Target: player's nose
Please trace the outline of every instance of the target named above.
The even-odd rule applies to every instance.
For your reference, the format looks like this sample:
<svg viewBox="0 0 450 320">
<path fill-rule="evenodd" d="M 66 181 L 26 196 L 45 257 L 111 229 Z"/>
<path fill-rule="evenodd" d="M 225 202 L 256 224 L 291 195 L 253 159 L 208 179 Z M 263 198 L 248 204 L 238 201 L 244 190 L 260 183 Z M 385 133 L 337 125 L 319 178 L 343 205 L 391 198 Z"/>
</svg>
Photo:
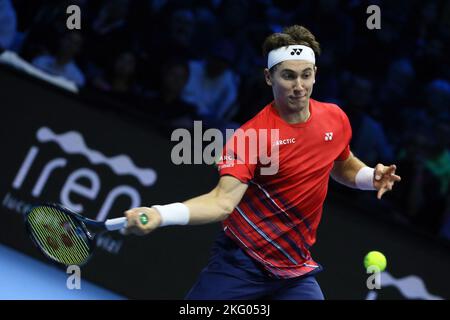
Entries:
<svg viewBox="0 0 450 320">
<path fill-rule="evenodd" d="M 304 90 L 304 86 L 300 78 L 298 77 L 294 82 L 293 88 L 295 89 L 293 90 L 297 90 L 301 91 Z"/>
</svg>

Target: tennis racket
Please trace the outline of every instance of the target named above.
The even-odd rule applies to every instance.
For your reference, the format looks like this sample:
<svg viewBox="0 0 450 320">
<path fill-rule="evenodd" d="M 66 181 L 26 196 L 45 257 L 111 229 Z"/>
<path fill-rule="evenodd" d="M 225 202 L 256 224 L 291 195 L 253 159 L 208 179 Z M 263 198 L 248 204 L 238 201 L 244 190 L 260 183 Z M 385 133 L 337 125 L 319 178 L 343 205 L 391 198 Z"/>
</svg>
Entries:
<svg viewBox="0 0 450 320">
<path fill-rule="evenodd" d="M 25 223 L 27 231 L 32 241 L 45 256 L 58 264 L 66 266 L 71 265 L 84 265 L 91 257 L 95 244 L 95 238 L 97 234 L 109 231 L 120 230 L 127 226 L 127 218 L 123 217 L 102 221 L 98 221 L 86 218 L 61 205 L 52 203 L 45 203 L 32 207 L 25 215 Z M 145 224 L 148 220 L 146 214 L 141 214 L 141 223 Z"/>
</svg>

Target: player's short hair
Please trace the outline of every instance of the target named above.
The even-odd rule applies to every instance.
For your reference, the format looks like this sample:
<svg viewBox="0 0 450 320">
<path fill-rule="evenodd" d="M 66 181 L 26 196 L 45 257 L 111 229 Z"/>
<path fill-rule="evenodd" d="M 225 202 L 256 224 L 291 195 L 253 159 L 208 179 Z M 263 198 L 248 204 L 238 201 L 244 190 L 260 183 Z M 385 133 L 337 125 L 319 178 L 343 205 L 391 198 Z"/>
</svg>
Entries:
<svg viewBox="0 0 450 320">
<path fill-rule="evenodd" d="M 293 45 L 304 45 L 309 47 L 313 50 L 316 57 L 320 55 L 321 51 L 319 42 L 316 40 L 314 35 L 306 28 L 298 25 L 294 25 L 284 28 L 281 33 L 274 33 L 268 36 L 265 40 L 262 48 L 264 57 L 267 58 L 269 52 L 275 49 L 286 46 Z M 270 69 L 273 70 L 274 68 Z"/>
</svg>

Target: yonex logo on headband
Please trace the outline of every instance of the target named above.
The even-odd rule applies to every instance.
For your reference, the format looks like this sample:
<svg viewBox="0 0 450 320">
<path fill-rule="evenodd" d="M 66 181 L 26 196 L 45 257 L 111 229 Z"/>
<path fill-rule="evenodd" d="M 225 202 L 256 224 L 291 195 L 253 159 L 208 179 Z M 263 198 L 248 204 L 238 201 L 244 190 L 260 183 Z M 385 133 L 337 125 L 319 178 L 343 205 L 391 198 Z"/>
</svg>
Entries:
<svg viewBox="0 0 450 320">
<path fill-rule="evenodd" d="M 303 50 L 304 49 L 300 49 L 294 48 L 291 52 L 290 54 L 293 55 L 300 55 Z"/>
<path fill-rule="evenodd" d="M 269 52 L 268 57 L 268 69 L 272 68 L 275 65 L 284 61 L 291 60 L 304 60 L 315 64 L 315 56 L 314 52 L 310 47 L 303 45 L 291 45 L 275 49 Z"/>
</svg>

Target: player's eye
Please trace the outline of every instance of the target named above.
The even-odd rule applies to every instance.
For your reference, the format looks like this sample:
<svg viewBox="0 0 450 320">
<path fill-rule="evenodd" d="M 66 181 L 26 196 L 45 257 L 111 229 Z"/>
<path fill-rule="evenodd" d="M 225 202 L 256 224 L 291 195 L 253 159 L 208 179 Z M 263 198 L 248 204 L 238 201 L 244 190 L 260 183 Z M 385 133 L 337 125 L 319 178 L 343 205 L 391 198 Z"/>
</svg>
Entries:
<svg viewBox="0 0 450 320">
<path fill-rule="evenodd" d="M 282 75 L 283 79 L 288 80 L 292 80 L 296 79 L 296 74 L 292 73 L 285 73 Z"/>
<path fill-rule="evenodd" d="M 305 79 L 307 79 L 311 77 L 311 73 L 304 73 L 306 74 L 302 74 L 302 78 Z"/>
</svg>

